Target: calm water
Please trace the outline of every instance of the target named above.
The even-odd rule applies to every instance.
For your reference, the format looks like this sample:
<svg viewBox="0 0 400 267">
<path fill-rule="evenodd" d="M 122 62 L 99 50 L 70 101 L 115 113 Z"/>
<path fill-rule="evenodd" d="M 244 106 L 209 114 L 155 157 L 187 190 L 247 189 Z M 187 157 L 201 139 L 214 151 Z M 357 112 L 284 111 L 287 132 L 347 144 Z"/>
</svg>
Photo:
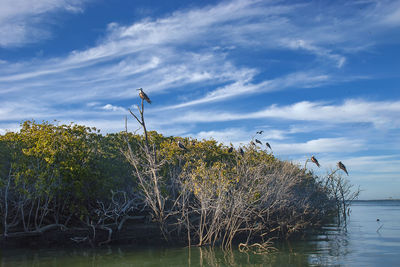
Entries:
<svg viewBox="0 0 400 267">
<path fill-rule="evenodd" d="M 85 266 L 321 266 L 333 265 L 352 266 L 400 266 L 400 201 L 386 202 L 358 202 L 353 204 L 351 217 L 346 231 L 333 226 L 325 226 L 325 233 L 312 236 L 310 240 L 277 244 L 279 252 L 269 255 L 257 255 L 241 253 L 237 251 L 227 254 L 217 249 L 199 248 L 134 249 L 127 246 L 95 249 L 14 250 L 4 250 L 0 252 L 0 266 L 72 266 L 76 267 Z"/>
</svg>

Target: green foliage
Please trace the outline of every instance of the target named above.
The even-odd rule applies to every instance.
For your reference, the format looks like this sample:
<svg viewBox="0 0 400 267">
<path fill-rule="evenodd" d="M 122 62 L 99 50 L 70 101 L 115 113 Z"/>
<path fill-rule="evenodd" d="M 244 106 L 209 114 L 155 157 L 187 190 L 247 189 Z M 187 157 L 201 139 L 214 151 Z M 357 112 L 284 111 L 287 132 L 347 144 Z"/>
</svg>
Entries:
<svg viewBox="0 0 400 267">
<path fill-rule="evenodd" d="M 166 137 L 154 131 L 148 132 L 148 147 L 143 136 L 124 132 L 102 135 L 98 129 L 74 124 L 60 125 L 44 122 L 27 121 L 22 124 L 19 132 L 9 132 L 0 136 L 0 214 L 2 218 L 5 213 L 5 204 L 9 205 L 9 221 L 20 221 L 26 231 L 37 228 L 42 222 L 69 223 L 70 219 L 75 226 L 86 219 L 86 225 L 92 220 L 100 218 L 98 206 L 100 202 L 106 214 L 105 202 L 110 204 L 108 210 L 121 214 L 132 209 L 128 206 L 122 211 L 113 197 L 119 192 L 123 192 L 120 196 L 128 195 L 140 203 L 145 203 L 143 195 L 145 185 L 138 180 L 139 176 L 149 176 L 148 162 L 154 161 L 154 180 L 142 180 L 155 184 L 166 204 L 166 209 L 185 199 L 186 203 L 179 212 L 173 211 L 188 216 L 178 222 L 188 222 L 187 231 L 192 231 L 194 226 L 189 221 L 198 222 L 197 216 L 201 214 L 201 226 L 197 236 L 199 243 L 219 239 L 225 231 L 230 231 L 232 238 L 238 233 L 249 231 L 253 233 L 267 232 L 272 229 L 285 225 L 287 233 L 306 226 L 309 220 L 322 216 L 331 208 L 330 194 L 313 175 L 290 163 L 280 161 L 271 154 L 252 145 L 245 146 L 243 155 L 235 150 L 229 153 L 229 148 L 214 140 L 200 140 L 178 137 Z M 132 151 L 135 164 L 131 165 L 127 158 L 127 143 Z M 188 149 L 182 150 L 177 144 L 179 140 Z M 112 216 L 103 214 L 105 219 L 109 220 Z M 240 230 L 244 224 L 247 230 Z M 8 200 L 4 202 L 6 191 Z M 150 192 L 147 197 L 155 197 Z"/>
<path fill-rule="evenodd" d="M 56 125 L 46 122 L 39 124 L 33 121 L 27 121 L 22 124 L 19 133 L 10 132 L 0 136 L 1 168 L 1 181 L 2 185 L 11 167 L 13 189 L 24 198 L 31 199 L 49 198 L 55 201 L 66 203 L 68 210 L 77 214 L 86 214 L 91 204 L 95 201 L 108 197 L 110 191 L 124 185 L 130 177 L 129 172 L 130 167 L 119 151 L 122 139 L 119 134 L 103 136 L 99 134 L 97 129 L 74 124 L 66 125 Z"/>
</svg>

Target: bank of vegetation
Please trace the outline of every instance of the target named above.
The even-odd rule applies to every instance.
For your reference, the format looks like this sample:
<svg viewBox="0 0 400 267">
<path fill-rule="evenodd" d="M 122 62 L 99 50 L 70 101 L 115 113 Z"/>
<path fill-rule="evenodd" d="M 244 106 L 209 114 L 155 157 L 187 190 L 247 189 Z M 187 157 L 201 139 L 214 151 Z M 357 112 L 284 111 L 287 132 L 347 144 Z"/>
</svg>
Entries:
<svg viewBox="0 0 400 267">
<path fill-rule="evenodd" d="M 89 244 L 96 246 L 107 244 L 131 237 L 132 242 L 167 242 L 192 246 L 217 245 L 227 249 L 240 242 L 240 249 L 247 250 L 269 251 L 272 238 L 289 238 L 318 227 L 329 218 L 335 217 L 344 222 L 348 208 L 348 202 L 357 196 L 358 191 L 353 191 L 345 178 L 336 169 L 324 177 L 316 176 L 305 167 L 277 159 L 272 153 L 257 144 L 253 143 L 234 149 L 212 140 L 198 140 L 190 138 L 166 137 L 156 132 L 147 131 L 141 108 L 136 118 L 144 130 L 142 135 L 124 132 L 103 135 L 96 129 L 74 124 L 62 125 L 55 123 L 27 121 L 22 124 L 20 132 L 9 132 L 0 136 L 0 217 L 1 241 L 4 247 L 15 240 L 25 240 L 30 237 L 56 234 L 56 242 Z M 184 146 L 179 148 L 178 141 Z"/>
</svg>

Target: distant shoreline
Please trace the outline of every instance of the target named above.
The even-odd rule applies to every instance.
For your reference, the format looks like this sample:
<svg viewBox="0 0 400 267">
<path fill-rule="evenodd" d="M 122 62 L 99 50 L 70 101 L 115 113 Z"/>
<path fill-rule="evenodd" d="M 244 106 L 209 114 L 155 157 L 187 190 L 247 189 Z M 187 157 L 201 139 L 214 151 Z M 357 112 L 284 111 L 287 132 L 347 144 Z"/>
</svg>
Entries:
<svg viewBox="0 0 400 267">
<path fill-rule="evenodd" d="M 370 199 L 368 200 L 353 200 L 353 202 L 375 202 L 379 201 L 377 202 L 382 201 L 400 201 L 400 199 Z"/>
</svg>

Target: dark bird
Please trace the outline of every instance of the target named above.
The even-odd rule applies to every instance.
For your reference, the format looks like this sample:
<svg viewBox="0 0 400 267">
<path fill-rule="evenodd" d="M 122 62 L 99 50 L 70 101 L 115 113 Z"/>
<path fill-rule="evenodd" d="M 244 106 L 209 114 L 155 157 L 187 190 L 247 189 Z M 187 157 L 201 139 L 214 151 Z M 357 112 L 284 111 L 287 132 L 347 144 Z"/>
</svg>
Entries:
<svg viewBox="0 0 400 267">
<path fill-rule="evenodd" d="M 244 152 L 242 148 L 240 148 L 239 151 L 242 156 L 244 156 Z"/>
<path fill-rule="evenodd" d="M 381 220 L 379 218 L 375 220 L 378 222 Z"/>
<path fill-rule="evenodd" d="M 269 143 L 267 142 L 266 141 L 266 145 L 271 151 L 272 149 Z"/>
<path fill-rule="evenodd" d="M 261 131 L 257 131 L 256 134 L 261 134 L 259 135 L 263 134 L 264 131 L 262 129 Z"/>
<path fill-rule="evenodd" d="M 139 97 L 143 100 L 147 101 L 150 105 L 152 101 L 150 99 L 143 91 L 142 88 L 138 88 L 140 89 L 136 89 L 140 91 L 139 93 Z"/>
<path fill-rule="evenodd" d="M 337 163 L 337 166 L 341 169 L 348 175 L 348 172 L 344 164 L 340 161 Z"/>
<path fill-rule="evenodd" d="M 187 151 L 185 150 L 189 150 L 179 141 L 178 142 L 178 147 L 181 148 L 181 149 Z"/>
<path fill-rule="evenodd" d="M 260 140 L 256 139 L 255 138 L 255 142 L 261 144 L 262 146 L 262 142 Z"/>
<path fill-rule="evenodd" d="M 255 143 L 252 141 L 249 143 L 254 146 L 255 146 Z"/>
<path fill-rule="evenodd" d="M 233 147 L 231 147 L 228 149 L 228 153 L 232 153 L 233 151 Z"/>
<path fill-rule="evenodd" d="M 314 154 L 311 158 L 311 161 L 317 165 L 319 168 L 320 166 L 320 165 L 318 161 L 314 156 Z"/>
</svg>

